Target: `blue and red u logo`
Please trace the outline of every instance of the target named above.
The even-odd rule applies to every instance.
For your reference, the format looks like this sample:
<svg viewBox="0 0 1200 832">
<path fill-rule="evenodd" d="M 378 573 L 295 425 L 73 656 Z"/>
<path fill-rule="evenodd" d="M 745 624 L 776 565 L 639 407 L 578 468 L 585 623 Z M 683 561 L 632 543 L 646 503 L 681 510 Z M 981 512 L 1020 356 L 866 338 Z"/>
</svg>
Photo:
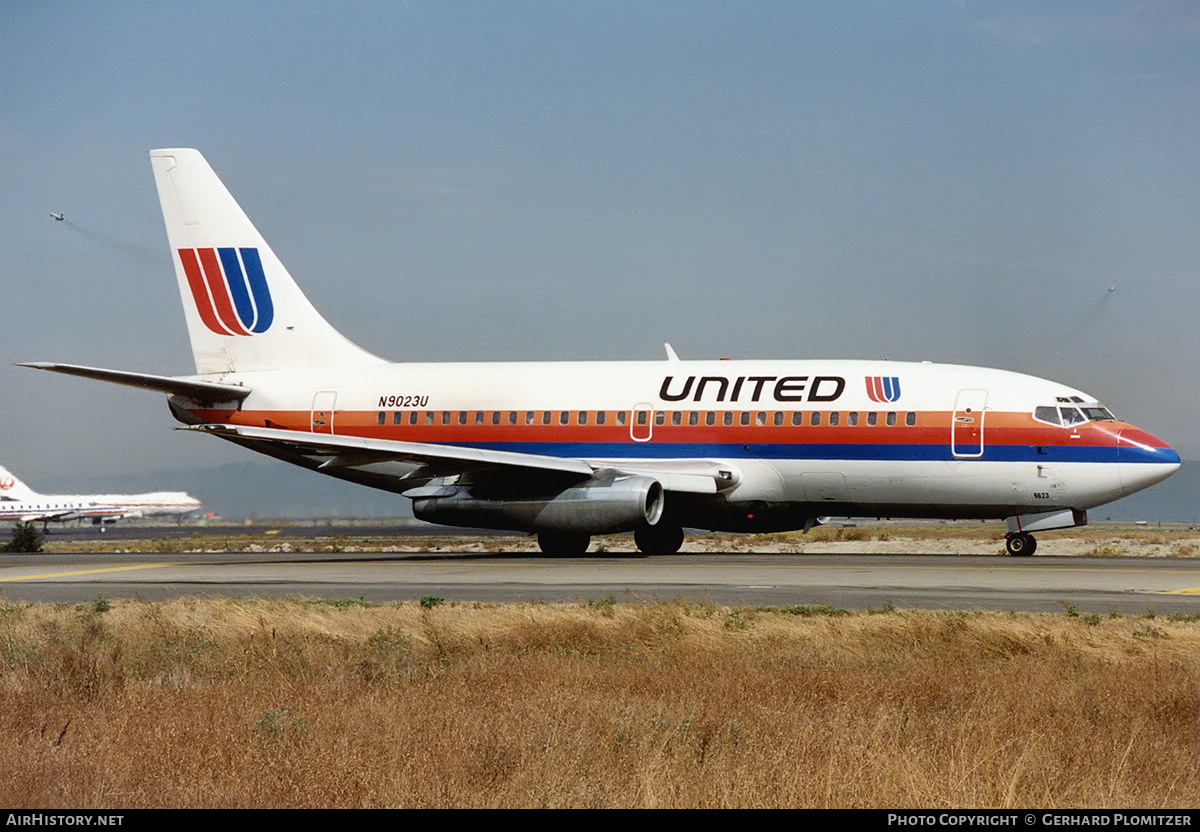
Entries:
<svg viewBox="0 0 1200 832">
<path fill-rule="evenodd" d="M 257 248 L 230 248 L 203 248 L 178 250 L 186 277 L 200 316 L 206 327 L 219 335 L 248 335 L 265 332 L 273 322 L 273 304 Z"/>
<path fill-rule="evenodd" d="M 897 401 L 900 396 L 900 381 L 898 377 L 866 377 L 865 380 L 867 393 L 871 401 L 879 403 L 891 403 Z"/>
</svg>

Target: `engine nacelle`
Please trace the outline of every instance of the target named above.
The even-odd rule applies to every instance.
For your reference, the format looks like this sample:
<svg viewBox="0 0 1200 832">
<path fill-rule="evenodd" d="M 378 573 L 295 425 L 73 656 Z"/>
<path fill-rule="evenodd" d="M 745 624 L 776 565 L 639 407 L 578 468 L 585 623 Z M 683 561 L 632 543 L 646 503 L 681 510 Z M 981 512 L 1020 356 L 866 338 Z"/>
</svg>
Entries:
<svg viewBox="0 0 1200 832">
<path fill-rule="evenodd" d="M 470 485 L 427 486 L 405 494 L 413 499 L 414 516 L 422 520 L 446 525 L 533 531 L 552 531 L 600 534 L 618 533 L 657 523 L 663 512 L 664 492 L 660 483 L 651 477 L 629 476 L 600 480 L 595 479 L 552 493 L 481 494 Z"/>
</svg>

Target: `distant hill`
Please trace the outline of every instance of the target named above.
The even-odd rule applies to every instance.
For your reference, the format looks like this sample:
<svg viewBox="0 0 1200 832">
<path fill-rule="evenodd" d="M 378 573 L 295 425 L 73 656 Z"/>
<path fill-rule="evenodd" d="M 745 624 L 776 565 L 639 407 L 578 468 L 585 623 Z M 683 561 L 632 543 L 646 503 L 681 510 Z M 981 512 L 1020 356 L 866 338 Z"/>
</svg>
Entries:
<svg viewBox="0 0 1200 832">
<path fill-rule="evenodd" d="M 203 501 L 205 509 L 228 519 L 261 518 L 303 519 L 340 518 L 412 518 L 410 501 L 400 496 L 349 483 L 282 463 L 251 461 L 210 468 L 99 478 L 74 478 L 60 482 L 45 482 L 33 472 L 21 472 L 36 490 L 61 493 L 138 492 L 162 490 L 185 490 Z M 1181 523 L 1200 523 L 1200 462 L 1185 462 L 1178 473 L 1163 483 L 1132 496 L 1090 512 L 1092 521 L 1114 520 Z"/>
</svg>

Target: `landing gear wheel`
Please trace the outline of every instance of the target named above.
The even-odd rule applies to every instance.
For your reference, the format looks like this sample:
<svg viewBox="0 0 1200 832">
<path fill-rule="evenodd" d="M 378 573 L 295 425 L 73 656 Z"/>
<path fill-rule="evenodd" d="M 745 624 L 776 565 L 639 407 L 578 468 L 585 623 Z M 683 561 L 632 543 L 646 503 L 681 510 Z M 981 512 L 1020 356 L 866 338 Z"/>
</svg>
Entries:
<svg viewBox="0 0 1200 832">
<path fill-rule="evenodd" d="M 682 527 L 669 524 L 660 523 L 654 526 L 644 526 L 634 531 L 634 540 L 638 550 L 647 555 L 671 555 L 679 551 L 685 536 Z"/>
<path fill-rule="evenodd" d="M 577 557 L 585 554 L 590 544 L 590 536 L 584 533 L 562 532 L 543 532 L 538 534 L 538 541 L 539 547 L 544 554 L 557 557 Z"/>
<path fill-rule="evenodd" d="M 1006 539 L 1006 549 L 1009 555 L 1014 556 L 1030 556 L 1035 552 L 1037 545 L 1036 539 L 1031 534 L 1025 533 L 1011 534 Z"/>
</svg>

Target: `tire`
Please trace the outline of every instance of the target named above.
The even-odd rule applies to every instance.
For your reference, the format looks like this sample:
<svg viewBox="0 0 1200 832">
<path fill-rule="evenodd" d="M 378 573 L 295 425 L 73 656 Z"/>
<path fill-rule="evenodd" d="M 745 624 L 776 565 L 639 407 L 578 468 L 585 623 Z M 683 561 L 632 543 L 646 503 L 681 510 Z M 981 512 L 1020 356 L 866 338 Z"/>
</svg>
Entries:
<svg viewBox="0 0 1200 832">
<path fill-rule="evenodd" d="M 647 555 L 669 555 L 677 553 L 682 545 L 685 536 L 682 527 L 660 523 L 654 526 L 644 526 L 636 530 L 634 534 L 634 540 L 638 550 Z"/>
<path fill-rule="evenodd" d="M 1024 533 L 1009 535 L 1006 540 L 1006 549 L 1008 554 L 1012 556 L 1030 556 L 1035 552 L 1037 545 L 1036 540 L 1031 534 Z"/>
<path fill-rule="evenodd" d="M 584 533 L 562 532 L 543 532 L 538 534 L 538 545 L 542 552 L 547 555 L 557 557 L 578 557 L 585 554 L 590 544 L 590 536 Z"/>
</svg>

